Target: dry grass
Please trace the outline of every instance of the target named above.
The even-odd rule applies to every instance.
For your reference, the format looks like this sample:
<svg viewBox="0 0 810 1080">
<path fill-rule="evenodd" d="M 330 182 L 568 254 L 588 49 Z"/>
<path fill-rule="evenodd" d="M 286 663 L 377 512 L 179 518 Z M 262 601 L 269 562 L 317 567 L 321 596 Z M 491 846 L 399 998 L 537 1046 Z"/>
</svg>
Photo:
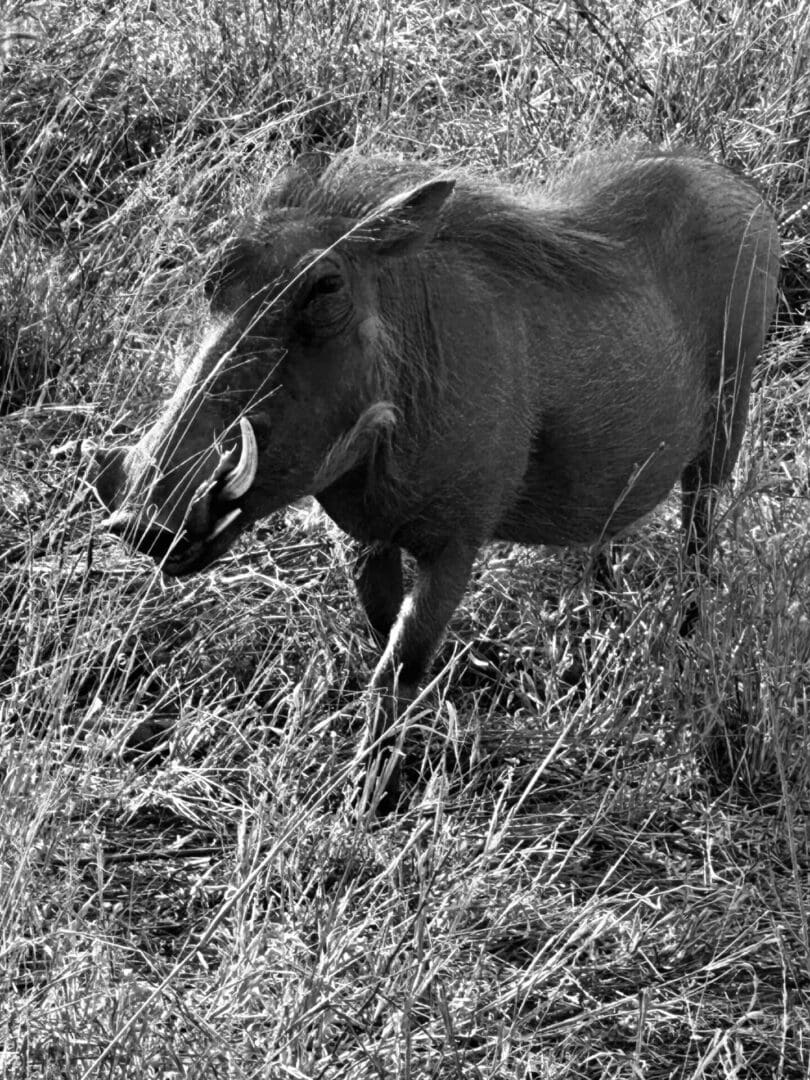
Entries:
<svg viewBox="0 0 810 1080">
<path fill-rule="evenodd" d="M 374 0 L 109 5 L 9 3 L 0 17 L 0 598 L 0 1075 L 21 1078 L 555 1078 L 794 1078 L 810 1076 L 809 802 L 810 798 L 810 448 L 807 338 L 810 13 L 788 1 L 737 3 L 387 4 Z M 200 271 L 230 215 L 294 152 L 358 142 L 530 178 L 573 150 L 627 136 L 696 143 L 753 174 L 771 196 L 783 229 L 785 263 L 779 325 L 758 372 L 750 429 L 734 487 L 723 499 L 717 581 L 703 589 L 701 618 L 691 638 L 680 637 L 682 575 L 673 509 L 665 507 L 623 547 L 610 595 L 595 588 L 585 556 L 493 546 L 484 558 L 435 668 L 435 685 L 413 709 L 408 806 L 381 821 L 359 819 L 352 802 L 363 687 L 375 655 L 352 594 L 345 540 L 325 519 L 294 509 L 266 523 L 208 574 L 170 583 L 99 531 L 96 510 L 72 503 L 83 473 L 73 442 L 143 421 L 197 329 Z"/>
</svg>

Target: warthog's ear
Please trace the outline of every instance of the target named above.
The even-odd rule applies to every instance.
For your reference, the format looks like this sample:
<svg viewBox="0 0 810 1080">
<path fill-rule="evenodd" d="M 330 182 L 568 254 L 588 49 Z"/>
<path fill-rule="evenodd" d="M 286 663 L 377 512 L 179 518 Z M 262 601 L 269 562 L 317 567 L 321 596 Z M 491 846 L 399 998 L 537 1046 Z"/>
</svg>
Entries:
<svg viewBox="0 0 810 1080">
<path fill-rule="evenodd" d="M 374 243 L 376 253 L 387 255 L 402 255 L 410 253 L 430 242 L 436 233 L 442 207 L 455 188 L 455 181 L 450 178 L 441 178 L 428 181 L 391 197 L 384 202 L 365 219 L 358 233 L 365 240 L 371 239 Z"/>
<path fill-rule="evenodd" d="M 315 155 L 304 155 L 293 164 L 281 169 L 263 191 L 260 202 L 263 209 L 281 208 L 302 206 L 314 188 L 314 179 L 324 166 Z"/>
</svg>

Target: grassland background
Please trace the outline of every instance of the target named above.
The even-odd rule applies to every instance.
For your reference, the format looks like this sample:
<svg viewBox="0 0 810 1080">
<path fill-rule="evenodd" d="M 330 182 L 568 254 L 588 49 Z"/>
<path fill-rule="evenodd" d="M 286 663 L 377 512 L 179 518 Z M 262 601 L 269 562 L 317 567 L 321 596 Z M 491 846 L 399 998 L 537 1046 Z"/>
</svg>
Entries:
<svg viewBox="0 0 810 1080">
<path fill-rule="evenodd" d="M 512 3 L 267 0 L 6 3 L 0 13 L 0 1077 L 142 1078 L 794 1078 L 810 1076 L 809 800 L 810 796 L 810 432 L 808 426 L 810 259 L 810 10 L 786 0 Z M 362 687 L 375 655 L 352 594 L 349 556 L 341 534 L 320 516 L 294 509 L 265 523 L 216 567 L 193 580 L 169 583 L 99 530 L 100 510 L 72 500 L 84 489 L 76 439 L 107 442 L 151 415 L 204 317 L 199 278 L 214 246 L 259 187 L 296 153 L 357 145 L 495 172 L 514 182 L 537 179 L 578 150 L 629 138 L 696 145 L 754 177 L 774 206 L 785 247 L 778 319 L 757 373 L 748 435 L 732 490 L 722 500 L 716 580 L 703 588 L 701 620 L 690 638 L 679 636 L 683 574 L 672 506 L 642 525 L 620 554 L 611 598 L 595 590 L 586 554 L 494 547 L 485 554 L 436 665 L 437 684 L 416 710 L 412 739 L 423 765 L 402 811 L 376 822 L 357 817 L 351 801 Z"/>
</svg>

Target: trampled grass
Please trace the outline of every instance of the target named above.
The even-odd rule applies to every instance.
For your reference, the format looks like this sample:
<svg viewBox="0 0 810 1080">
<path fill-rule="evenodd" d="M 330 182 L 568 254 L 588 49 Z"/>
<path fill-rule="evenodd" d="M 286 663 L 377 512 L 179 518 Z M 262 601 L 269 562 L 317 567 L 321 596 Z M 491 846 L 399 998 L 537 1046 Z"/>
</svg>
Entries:
<svg viewBox="0 0 810 1080">
<path fill-rule="evenodd" d="M 810 11 L 790 3 L 385 4 L 240 1 L 232 4 L 8 4 L 0 16 L 0 730 L 0 1076 L 23 1077 L 364 1078 L 794 1078 L 810 1076 L 810 968 L 808 814 L 810 791 L 810 439 L 807 336 L 810 108 Z M 282 164 L 301 151 L 359 144 L 532 179 L 575 150 L 628 137 L 695 144 L 750 173 L 770 196 L 782 228 L 784 262 L 778 322 L 758 369 L 748 434 L 733 487 L 721 497 L 715 579 L 701 585 L 701 614 L 691 636 L 679 635 L 686 599 L 674 501 L 664 506 L 614 553 L 614 589 L 595 582 L 589 553 L 489 548 L 408 724 L 408 798 L 399 812 L 375 820 L 358 814 L 354 800 L 367 679 L 377 655 L 353 595 L 349 545 L 316 510 L 293 508 L 264 523 L 208 573 L 170 582 L 103 533 L 100 510 L 84 500 L 80 439 L 109 443 L 149 417 L 201 323 L 200 273 L 232 217 Z"/>
</svg>

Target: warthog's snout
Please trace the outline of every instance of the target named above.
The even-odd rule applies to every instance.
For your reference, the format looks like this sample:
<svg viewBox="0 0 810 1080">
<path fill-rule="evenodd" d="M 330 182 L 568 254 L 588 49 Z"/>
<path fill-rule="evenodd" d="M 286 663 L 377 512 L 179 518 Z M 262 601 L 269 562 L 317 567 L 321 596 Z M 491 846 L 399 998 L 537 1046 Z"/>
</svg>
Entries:
<svg viewBox="0 0 810 1080">
<path fill-rule="evenodd" d="M 258 452 L 255 435 L 249 421 L 243 417 L 240 421 L 241 448 L 238 460 L 234 449 L 222 455 L 208 478 L 200 483 L 185 507 L 178 529 L 163 522 L 175 518 L 173 498 L 180 485 L 170 472 L 152 479 L 151 487 L 147 487 L 148 479 L 141 474 L 140 482 L 121 488 L 120 481 L 127 468 L 127 452 L 115 451 L 97 455 L 95 489 L 107 508 L 114 508 L 119 498 L 120 503 L 102 524 L 134 549 L 158 561 L 165 572 L 176 575 L 194 572 L 209 563 L 228 547 L 233 538 L 228 532 L 242 515 L 240 502 L 250 489 L 256 476 Z M 141 493 L 147 489 L 145 501 Z"/>
</svg>

